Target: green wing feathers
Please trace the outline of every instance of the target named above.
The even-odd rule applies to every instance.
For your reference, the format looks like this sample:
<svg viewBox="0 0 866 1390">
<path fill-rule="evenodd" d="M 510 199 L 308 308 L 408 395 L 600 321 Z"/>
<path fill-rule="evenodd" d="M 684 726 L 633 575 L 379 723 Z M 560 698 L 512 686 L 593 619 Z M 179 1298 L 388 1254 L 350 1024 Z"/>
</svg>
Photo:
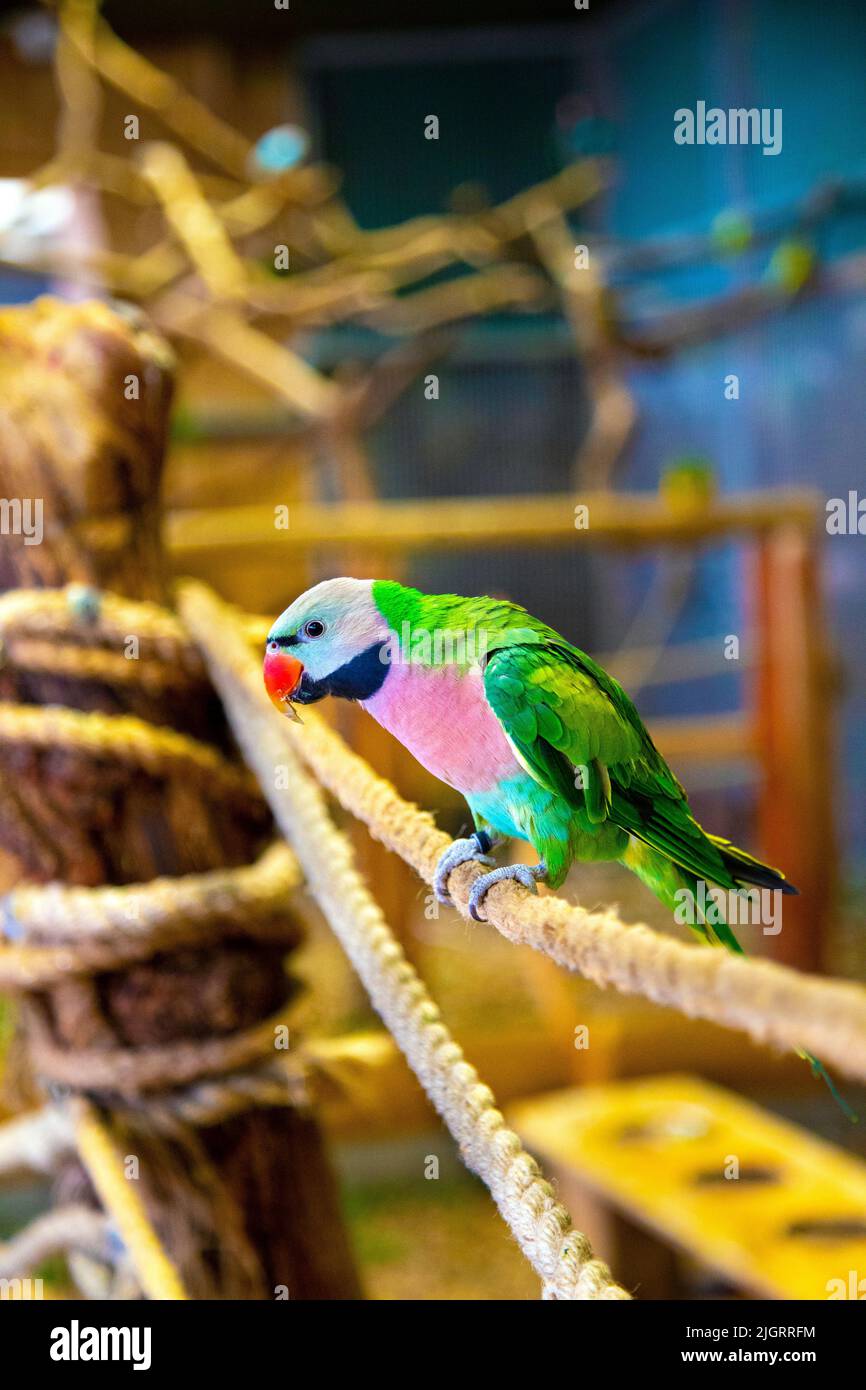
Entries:
<svg viewBox="0 0 866 1390">
<path fill-rule="evenodd" d="M 536 633 L 526 633 L 527 641 L 503 645 L 490 652 L 484 673 L 485 693 L 520 762 L 541 785 L 565 798 L 592 825 L 609 820 L 697 878 L 733 891 L 746 884 L 795 892 L 781 874 L 719 837 L 708 835 L 693 818 L 684 791 L 652 741 L 635 708 L 623 688 L 587 656 L 566 643 L 545 642 Z"/>
<path fill-rule="evenodd" d="M 583 772 L 597 762 L 609 769 L 640 756 L 640 732 L 624 718 L 590 672 L 570 661 L 566 650 L 540 644 L 503 646 L 490 654 L 484 673 L 485 691 L 489 702 L 520 759 L 540 783 L 581 807 L 585 799 L 576 784 L 575 769 Z"/>
<path fill-rule="evenodd" d="M 732 891 L 751 886 L 796 893 L 780 873 L 720 837 L 707 834 L 693 818 L 684 791 L 653 744 L 635 708 L 621 687 L 588 657 L 560 640 L 531 629 L 522 640 L 495 647 L 487 660 L 484 677 L 486 695 L 523 767 L 543 786 L 565 798 L 589 827 L 611 821 L 630 835 L 623 861 L 671 908 L 683 887 L 697 898 L 698 880 Z M 729 924 L 717 913 L 691 927 L 703 940 L 738 954 L 743 950 Z M 798 1048 L 815 1075 L 823 1079 L 850 1120 L 857 1117 L 843 1099 L 818 1058 Z"/>
</svg>

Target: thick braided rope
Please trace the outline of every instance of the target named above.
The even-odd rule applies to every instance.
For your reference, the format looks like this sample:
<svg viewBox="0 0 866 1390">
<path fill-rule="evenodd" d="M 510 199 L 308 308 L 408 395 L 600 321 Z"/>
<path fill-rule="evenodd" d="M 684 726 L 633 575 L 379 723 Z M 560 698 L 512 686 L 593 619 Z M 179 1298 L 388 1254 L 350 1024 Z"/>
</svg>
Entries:
<svg viewBox="0 0 866 1390">
<path fill-rule="evenodd" d="M 170 611 L 156 604 L 130 600 L 108 592 L 99 592 L 98 609 L 93 617 L 81 617 L 75 609 L 78 586 L 70 585 L 60 589 L 27 589 L 11 590 L 0 596 L 0 637 L 8 642 L 18 638 L 42 639 L 56 643 L 58 639 L 85 638 L 89 643 L 95 638 L 120 650 L 130 634 L 153 646 L 154 653 L 168 663 L 185 665 L 191 672 L 202 672 L 198 652 L 191 651 L 182 624 Z"/>
<path fill-rule="evenodd" d="M 135 1101 L 127 1097 L 124 1108 L 145 1118 L 149 1127 L 174 1132 L 180 1123 L 199 1129 L 218 1124 L 248 1109 L 286 1107 L 301 1111 L 309 1107 L 306 1055 L 304 1051 L 279 1065 L 267 1062 L 253 1069 L 199 1081 L 185 1088 L 148 1095 Z"/>
<path fill-rule="evenodd" d="M 851 1077 L 866 1078 L 866 989 L 854 983 L 816 977 L 767 961 L 737 956 L 663 935 L 643 924 L 626 925 L 613 910 L 589 911 L 552 895 L 536 896 L 512 881 L 495 884 L 484 899 L 488 922 L 512 943 L 529 945 L 600 986 L 608 986 L 748 1034 L 758 1042 L 810 1051 Z M 432 883 L 437 862 L 452 840 L 437 828 L 431 816 L 405 800 L 312 711 L 307 710 L 302 728 L 286 720 L 286 739 L 345 810 L 365 823 L 373 836 L 402 857 L 427 883 Z M 475 864 L 462 864 L 451 873 L 448 887 L 455 905 L 468 919 L 468 895 L 473 882 L 484 871 Z M 232 621 L 230 610 L 222 610 L 221 625 Z"/>
<path fill-rule="evenodd" d="M 87 648 L 80 644 L 57 645 L 53 641 L 19 638 L 9 645 L 8 655 L 11 662 L 17 669 L 40 673 L 46 673 L 69 680 L 98 682 L 110 686 L 139 687 L 148 694 L 156 694 L 171 689 L 189 690 L 201 677 L 160 657 L 140 656 L 134 661 L 123 654 L 102 648 Z"/>
<path fill-rule="evenodd" d="M 226 932 L 288 944 L 297 942 L 297 925 L 283 913 L 288 893 L 301 881 L 297 861 L 282 841 L 275 843 L 252 865 L 131 885 L 88 889 L 58 884 L 20 887 L 4 899 L 2 925 L 7 936 L 27 938 L 27 944 L 0 947 L 0 988 L 35 991 L 73 975 L 93 973 L 148 958 L 160 950 L 200 944 Z M 115 675 L 114 666 L 162 686 L 175 670 L 179 679 L 204 678 L 204 666 L 177 617 L 156 605 L 131 602 L 107 593 L 81 595 L 73 585 L 61 590 L 15 591 L 0 597 L 0 632 L 16 664 L 58 672 L 58 652 L 69 660 L 60 664 L 78 677 Z M 190 1092 L 166 1091 L 165 1113 L 214 1117 L 253 1105 L 294 1103 L 287 1081 L 260 1075 L 259 1058 L 274 1047 L 274 1019 L 235 1034 L 158 1048 L 75 1051 L 56 1048 L 36 1011 L 31 1011 L 37 1057 L 45 1076 L 56 1083 L 122 1092 L 132 1100 L 156 1085 L 175 1088 L 191 1080 Z M 166 773 L 181 768 L 229 790 L 238 788 L 259 799 L 254 779 L 206 745 L 135 718 L 0 705 L 0 739 L 44 746 L 66 745 Z M 119 653 L 82 644 L 100 641 L 119 646 L 132 634 L 153 646 L 155 660 L 128 661 Z M 235 1073 L 225 1082 L 200 1079 L 224 1068 L 255 1064 L 256 1071 Z"/>
<path fill-rule="evenodd" d="M 167 1044 L 133 1048 L 125 1047 L 71 1049 L 54 1043 L 46 1018 L 36 1000 L 25 1005 L 33 1067 L 43 1081 L 81 1091 L 91 1091 L 113 1096 L 138 1097 L 150 1091 L 160 1091 L 241 1069 L 275 1053 L 277 1031 L 288 1027 L 291 1000 L 286 1000 L 271 1017 L 226 1035 L 180 1040 Z"/>
<path fill-rule="evenodd" d="M 250 1108 L 286 1106 L 303 1110 L 324 1091 L 328 1094 L 351 1094 L 353 1082 L 365 1065 L 358 1054 L 356 1034 L 345 1038 L 309 1040 L 278 1062 L 266 1060 L 246 1070 L 201 1080 L 181 1088 L 116 1099 L 111 1107 L 145 1119 L 149 1127 L 175 1132 L 179 1123 L 204 1129 Z M 73 1134 L 65 1106 L 53 1103 L 20 1118 L 0 1125 L 0 1177 L 20 1171 L 50 1174 L 73 1145 Z"/>
<path fill-rule="evenodd" d="M 95 593 L 74 584 L 61 589 L 15 590 L 0 596 L 0 657 L 18 669 L 50 674 L 78 681 L 95 681 L 112 686 L 139 686 L 148 693 L 158 693 L 167 689 L 186 689 L 205 678 L 199 653 L 191 649 L 181 624 L 173 614 L 153 603 L 131 601 L 109 593 Z M 126 648 L 131 637 L 137 642 L 136 659 L 129 658 Z"/>
<path fill-rule="evenodd" d="M 135 766 L 157 775 L 180 772 L 206 782 L 209 789 L 234 794 L 241 793 L 259 799 L 254 781 L 244 769 L 236 767 L 216 750 L 188 736 L 130 715 L 108 715 L 98 712 L 82 712 L 59 706 L 35 706 L 0 703 L 0 743 L 24 743 L 44 749 L 70 747 L 88 754 Z"/>
<path fill-rule="evenodd" d="M 373 1003 L 456 1140 L 466 1164 L 485 1181 L 499 1209 L 543 1283 L 546 1299 L 621 1299 L 629 1296 L 611 1280 L 607 1266 L 594 1258 L 586 1237 L 572 1228 L 570 1218 L 515 1133 L 507 1128 L 493 1097 L 450 1034 L 426 988 L 407 959 L 354 866 L 348 842 L 331 821 L 321 790 L 303 768 L 286 737 L 286 722 L 276 719 L 261 687 L 260 673 L 243 638 L 229 619 L 229 611 L 199 585 L 183 588 L 182 613 L 205 655 L 243 753 L 260 778 L 281 829 L 292 842 L 311 889 L 367 989 Z M 275 770 L 279 766 L 288 767 L 287 789 L 275 789 Z"/>
<path fill-rule="evenodd" d="M 8 893 L 4 906 L 23 934 L 38 936 L 54 941 L 112 937 L 118 934 L 144 938 L 164 927 L 181 929 L 180 920 L 200 922 L 234 914 L 255 920 L 285 905 L 288 894 L 299 885 L 301 876 L 296 858 L 283 841 L 277 841 L 268 847 L 254 864 L 175 877 L 161 877 L 144 883 L 88 889 L 57 883 L 42 886 L 24 885 Z M 239 921 L 236 929 L 246 930 L 247 920 Z"/>
<path fill-rule="evenodd" d="M 150 958 L 159 951 L 209 943 L 227 934 L 259 940 L 298 944 L 298 924 L 285 913 L 288 894 L 301 882 L 296 858 L 282 841 L 269 847 L 255 864 L 118 887 L 83 888 L 54 883 L 43 886 L 24 886 L 12 891 L 2 902 L 0 936 L 24 937 L 24 944 L 0 945 L 0 988 L 11 991 L 44 989 L 70 976 L 96 973 Z"/>
<path fill-rule="evenodd" d="M 141 1095 L 114 1098 L 111 1109 L 144 1120 L 149 1128 L 175 1133 L 180 1125 L 203 1128 L 215 1125 L 248 1109 L 286 1107 L 303 1110 L 309 1106 L 308 1061 L 306 1050 L 278 1064 L 268 1060 L 251 1069 L 195 1082 L 186 1087 Z M 62 1159 L 74 1149 L 74 1131 L 66 1104 L 52 1102 L 41 1109 L 0 1125 L 0 1179 L 21 1173 L 55 1174 Z"/>
<path fill-rule="evenodd" d="M 67 1255 L 77 1249 L 83 1249 L 107 1259 L 111 1254 L 111 1223 L 105 1215 L 86 1206 L 76 1204 L 53 1209 L 42 1214 L 7 1242 L 0 1242 L 0 1278 L 11 1279 L 24 1277 L 47 1260 L 59 1254 Z"/>
</svg>

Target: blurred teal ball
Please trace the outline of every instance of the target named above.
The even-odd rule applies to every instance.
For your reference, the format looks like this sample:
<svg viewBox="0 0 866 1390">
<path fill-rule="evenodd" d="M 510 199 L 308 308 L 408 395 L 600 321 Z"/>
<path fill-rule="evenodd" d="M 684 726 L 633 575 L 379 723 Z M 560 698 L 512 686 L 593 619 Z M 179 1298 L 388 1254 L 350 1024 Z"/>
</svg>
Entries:
<svg viewBox="0 0 866 1390">
<path fill-rule="evenodd" d="M 101 595 L 99 591 L 91 586 L 80 584 L 70 584 L 67 589 L 67 601 L 70 609 L 75 616 L 86 621 L 94 622 L 99 618 L 101 610 Z"/>
<path fill-rule="evenodd" d="M 260 170 L 269 173 L 280 173 L 295 167 L 305 158 L 309 147 L 309 138 L 307 132 L 297 126 L 285 124 L 273 128 L 260 137 L 254 148 L 254 162 Z"/>
</svg>

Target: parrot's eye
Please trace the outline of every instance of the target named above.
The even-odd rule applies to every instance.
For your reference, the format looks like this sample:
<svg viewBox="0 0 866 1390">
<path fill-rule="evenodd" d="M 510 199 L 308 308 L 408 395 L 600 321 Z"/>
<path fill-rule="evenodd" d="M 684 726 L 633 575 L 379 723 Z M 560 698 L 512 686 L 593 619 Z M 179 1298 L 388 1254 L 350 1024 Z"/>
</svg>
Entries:
<svg viewBox="0 0 866 1390">
<path fill-rule="evenodd" d="M 304 624 L 302 631 L 304 635 L 309 638 L 316 638 L 321 636 L 325 631 L 325 624 L 318 620 L 310 620 Z"/>
<path fill-rule="evenodd" d="M 279 650 L 279 645 L 276 640 L 272 640 L 267 644 L 267 648 L 268 652 L 274 653 Z"/>
</svg>

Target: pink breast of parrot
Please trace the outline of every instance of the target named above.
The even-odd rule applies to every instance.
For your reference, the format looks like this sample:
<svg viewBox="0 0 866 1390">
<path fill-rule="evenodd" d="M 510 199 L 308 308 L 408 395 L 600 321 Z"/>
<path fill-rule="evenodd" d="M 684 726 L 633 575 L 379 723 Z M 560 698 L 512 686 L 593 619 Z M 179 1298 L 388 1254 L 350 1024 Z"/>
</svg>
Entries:
<svg viewBox="0 0 866 1390">
<path fill-rule="evenodd" d="M 516 759 L 502 729 L 486 699 L 481 674 L 452 666 L 426 667 L 417 663 L 394 663 L 379 691 L 362 706 L 412 753 L 415 758 L 435 776 L 467 795 L 488 791 L 504 779 L 520 775 L 523 770 Z"/>
</svg>

